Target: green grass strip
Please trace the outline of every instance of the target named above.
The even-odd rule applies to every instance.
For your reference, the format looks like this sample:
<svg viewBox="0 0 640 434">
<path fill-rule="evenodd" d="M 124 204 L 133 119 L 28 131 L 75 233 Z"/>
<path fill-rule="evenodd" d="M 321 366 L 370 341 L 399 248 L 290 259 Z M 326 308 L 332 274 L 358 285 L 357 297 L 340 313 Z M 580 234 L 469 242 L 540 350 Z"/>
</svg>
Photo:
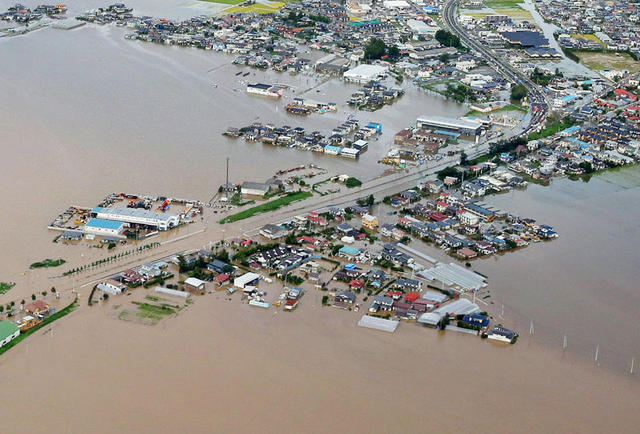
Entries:
<svg viewBox="0 0 640 434">
<path fill-rule="evenodd" d="M 0 348 L 0 355 L 4 354 L 8 350 L 13 347 L 32 334 L 39 330 L 43 327 L 65 316 L 74 310 L 78 305 L 76 297 L 72 303 L 66 307 L 50 316 L 44 319 L 42 323 L 30 329 L 23 333 L 21 332 L 19 336 L 11 341 L 7 344 Z"/>
<path fill-rule="evenodd" d="M 222 224 L 234 222 L 248 218 L 249 218 L 257 214 L 276 210 L 293 202 L 303 200 L 312 196 L 311 192 L 301 191 L 299 192 L 291 193 L 272 201 L 253 207 L 227 217 L 218 222 Z"/>
<path fill-rule="evenodd" d="M 54 267 L 60 266 L 66 262 L 64 259 L 59 259 L 55 260 L 49 259 L 45 259 L 45 260 L 33 263 L 30 266 L 31 269 L 41 268 Z"/>
</svg>

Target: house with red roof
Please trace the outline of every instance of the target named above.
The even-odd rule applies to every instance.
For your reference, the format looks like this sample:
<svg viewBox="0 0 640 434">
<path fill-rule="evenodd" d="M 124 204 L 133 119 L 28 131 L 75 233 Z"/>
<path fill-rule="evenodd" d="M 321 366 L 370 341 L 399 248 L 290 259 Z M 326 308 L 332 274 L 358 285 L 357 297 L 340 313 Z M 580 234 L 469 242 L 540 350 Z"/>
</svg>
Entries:
<svg viewBox="0 0 640 434">
<path fill-rule="evenodd" d="M 42 300 L 37 300 L 33 302 L 26 305 L 24 309 L 26 313 L 33 315 L 44 314 L 48 313 L 49 309 L 49 305 Z"/>
<path fill-rule="evenodd" d="M 409 303 L 413 303 L 418 299 L 420 295 L 416 292 L 410 292 L 404 296 L 404 300 Z"/>
<path fill-rule="evenodd" d="M 214 277 L 214 281 L 220 286 L 222 286 L 227 283 L 229 282 L 230 278 L 229 274 L 225 273 L 221 274 L 220 274 Z"/>
<path fill-rule="evenodd" d="M 625 89 L 619 88 L 618 88 L 613 91 L 617 99 L 626 99 L 632 101 L 636 101 L 637 99 L 637 95 Z"/>
<path fill-rule="evenodd" d="M 352 289 L 360 289 L 364 287 L 365 286 L 365 282 L 361 280 L 357 279 L 354 279 L 349 282 L 349 287 Z"/>
</svg>

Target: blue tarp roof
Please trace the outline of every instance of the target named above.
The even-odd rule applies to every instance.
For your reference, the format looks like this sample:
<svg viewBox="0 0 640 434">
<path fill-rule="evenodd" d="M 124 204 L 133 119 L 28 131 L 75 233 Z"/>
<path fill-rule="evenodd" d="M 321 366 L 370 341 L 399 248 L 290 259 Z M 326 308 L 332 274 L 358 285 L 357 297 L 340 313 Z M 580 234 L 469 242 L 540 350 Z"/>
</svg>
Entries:
<svg viewBox="0 0 640 434">
<path fill-rule="evenodd" d="M 348 246 L 344 246 L 338 251 L 341 253 L 342 253 L 353 256 L 358 254 L 359 252 L 359 250 L 355 248 Z"/>
</svg>

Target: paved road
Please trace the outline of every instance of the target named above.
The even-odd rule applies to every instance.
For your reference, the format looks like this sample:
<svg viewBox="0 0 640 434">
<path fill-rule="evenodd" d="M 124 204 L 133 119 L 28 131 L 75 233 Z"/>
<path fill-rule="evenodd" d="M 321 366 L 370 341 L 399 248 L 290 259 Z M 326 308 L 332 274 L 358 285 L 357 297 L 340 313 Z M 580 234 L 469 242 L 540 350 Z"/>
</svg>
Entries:
<svg viewBox="0 0 640 434">
<path fill-rule="evenodd" d="M 485 59 L 489 65 L 513 83 L 517 84 L 520 83 L 524 85 L 527 90 L 529 101 L 533 110 L 529 123 L 518 136 L 526 136 L 540 125 L 544 120 L 548 112 L 550 105 L 546 96 L 535 83 L 500 58 L 490 49 L 484 46 L 473 37 L 468 34 L 465 29 L 458 24 L 457 19 L 457 10 L 459 0 L 449 0 L 443 8 L 442 17 L 449 30 L 460 38 L 464 45 L 480 53 Z"/>
</svg>

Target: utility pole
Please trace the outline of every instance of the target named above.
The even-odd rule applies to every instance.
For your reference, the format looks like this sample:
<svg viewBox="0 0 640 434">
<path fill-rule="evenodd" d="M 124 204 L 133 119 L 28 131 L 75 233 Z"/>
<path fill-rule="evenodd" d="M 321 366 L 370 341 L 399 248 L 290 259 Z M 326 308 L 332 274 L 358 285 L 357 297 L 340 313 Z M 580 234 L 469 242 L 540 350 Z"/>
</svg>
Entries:
<svg viewBox="0 0 640 434">
<path fill-rule="evenodd" d="M 228 200 L 229 186 L 229 157 L 227 157 L 226 160 L 226 175 L 225 192 L 227 200 Z"/>
</svg>

